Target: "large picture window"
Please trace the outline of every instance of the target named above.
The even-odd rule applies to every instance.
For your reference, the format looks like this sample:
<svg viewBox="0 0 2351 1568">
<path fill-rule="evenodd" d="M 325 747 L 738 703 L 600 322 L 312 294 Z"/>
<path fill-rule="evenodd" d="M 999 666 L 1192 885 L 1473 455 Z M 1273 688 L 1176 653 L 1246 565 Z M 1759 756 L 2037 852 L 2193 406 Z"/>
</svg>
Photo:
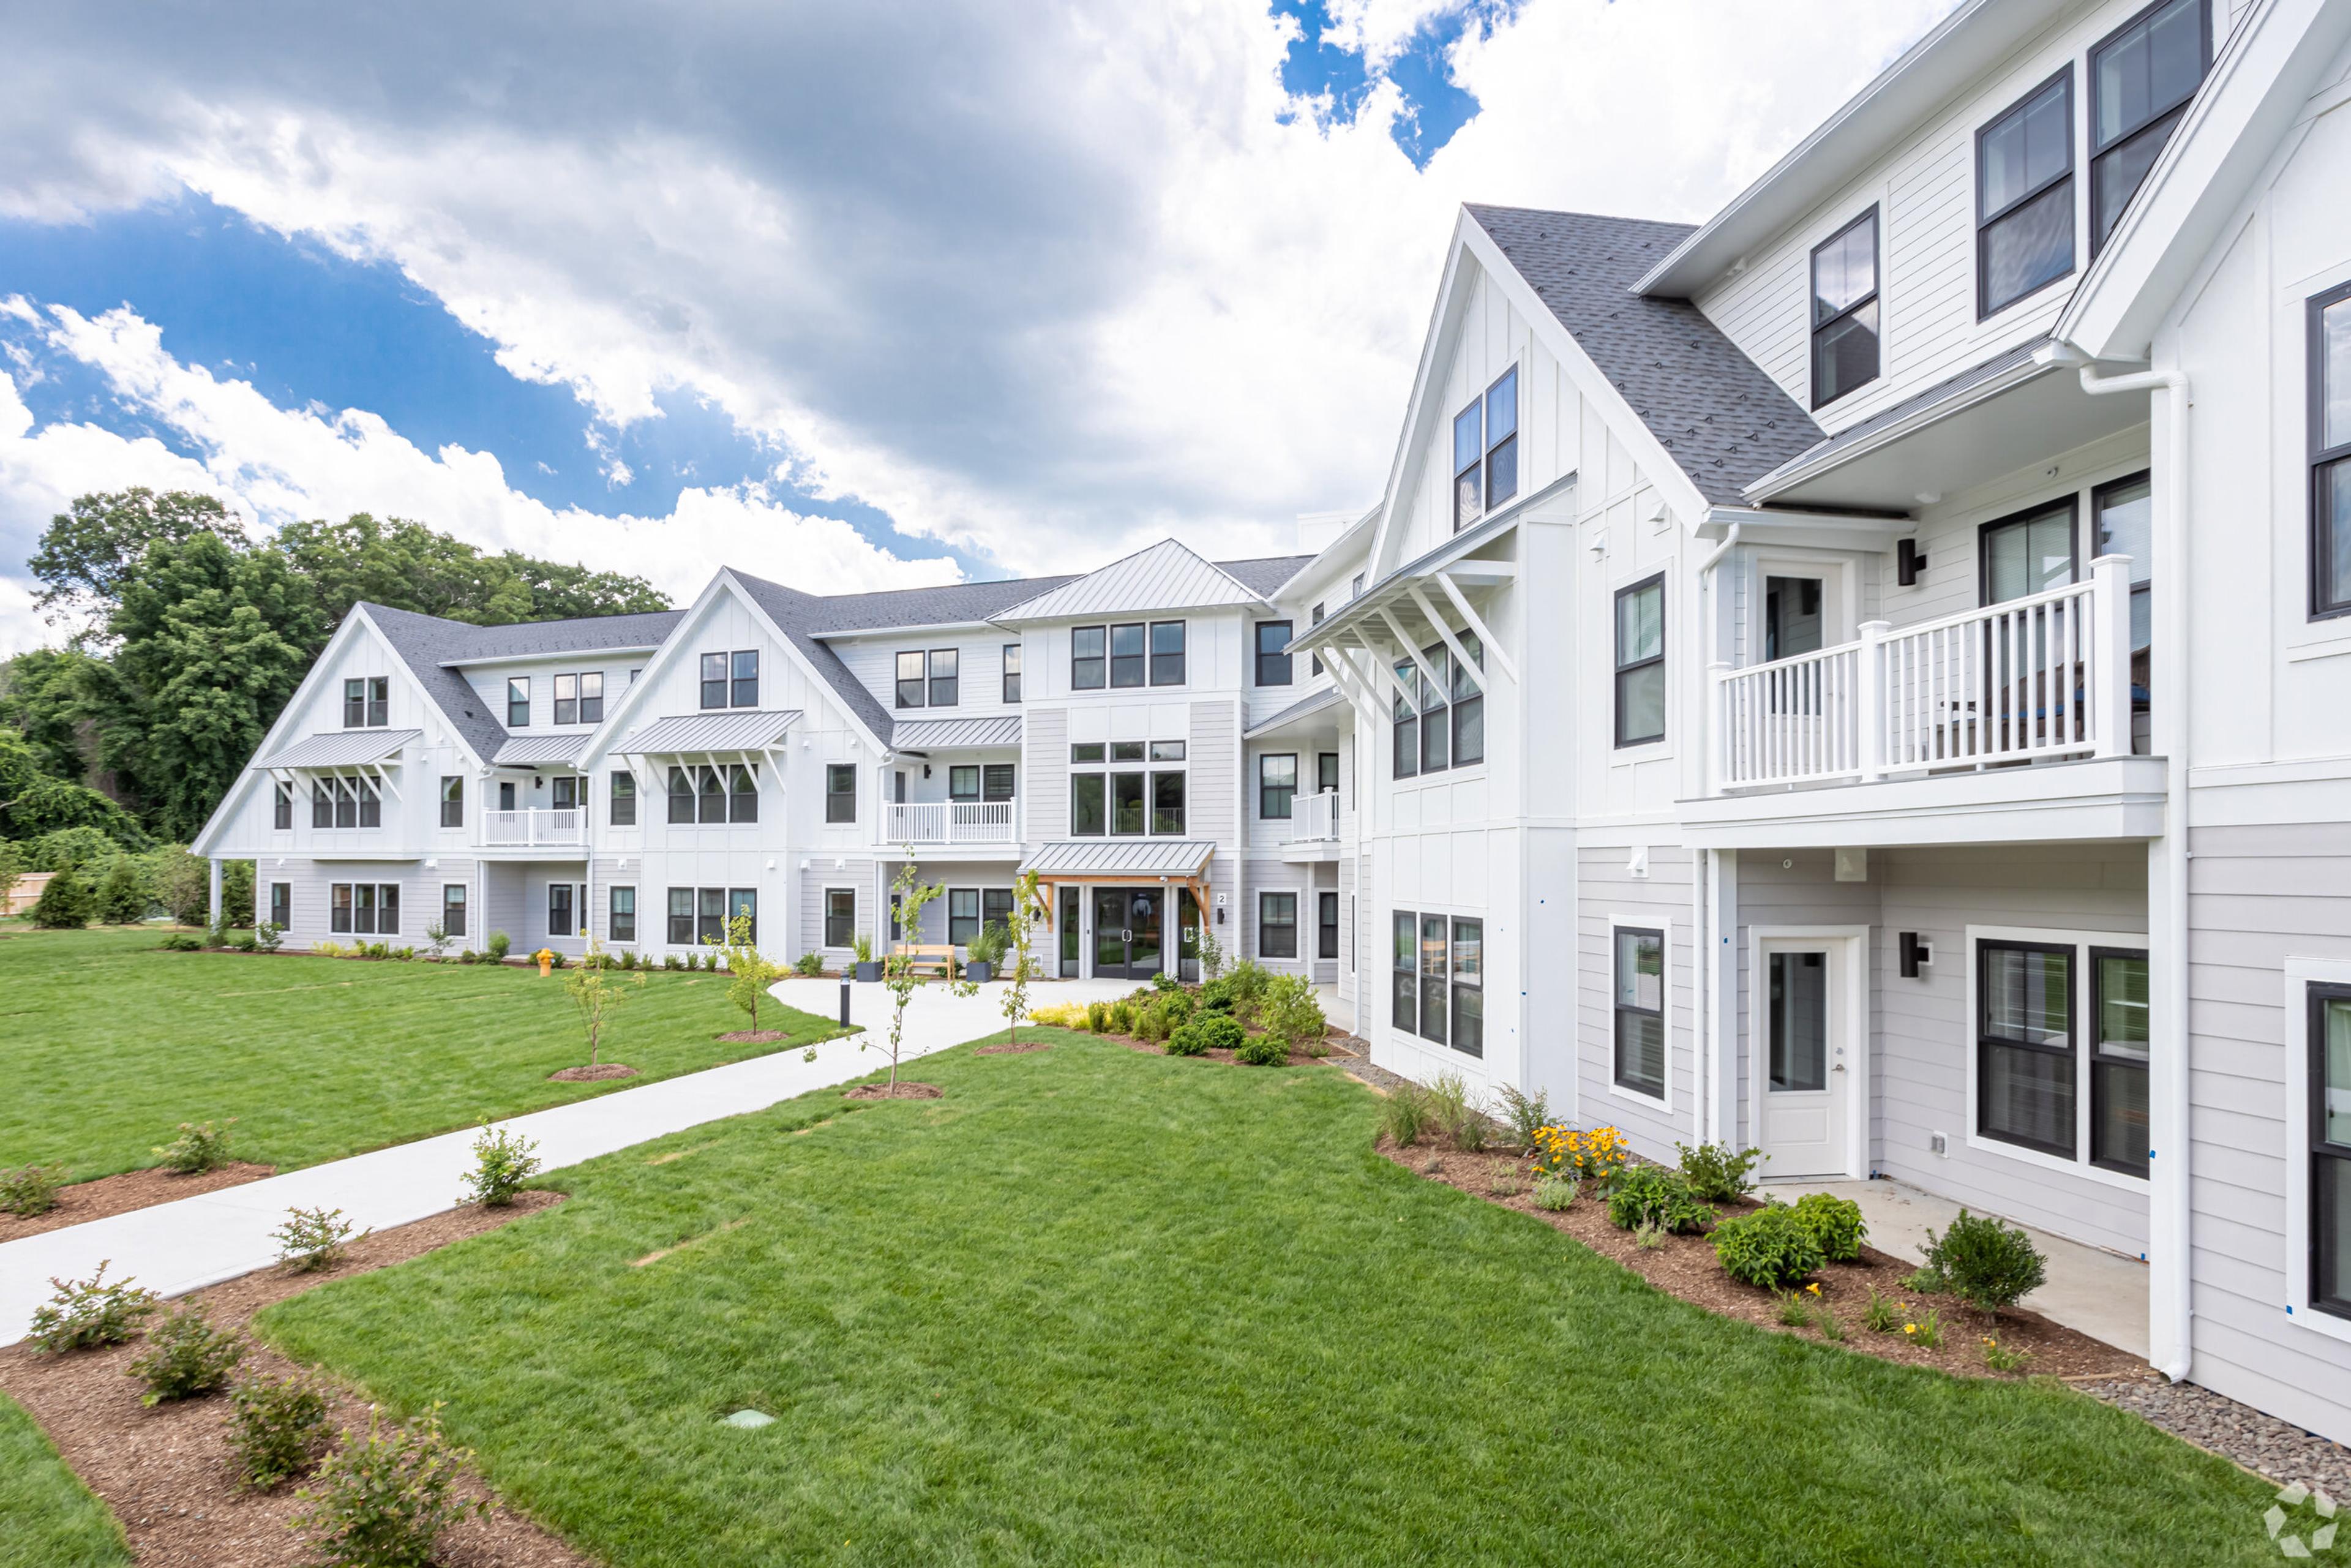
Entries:
<svg viewBox="0 0 2351 1568">
<path fill-rule="evenodd" d="M 2310 303 L 2310 431 L 2311 455 L 2310 607 L 2313 619 L 2351 614 L 2351 283 L 2315 297 Z"/>
<path fill-rule="evenodd" d="M 2149 970 L 2147 952 L 2093 947 L 2088 952 L 2093 989 L 2090 1071 L 2091 1160 L 2100 1166 L 2142 1178 L 2149 1175 Z"/>
<path fill-rule="evenodd" d="M 2091 100 L 2091 254 L 2095 256 L 2167 142 L 2210 68 L 2211 42 L 2208 0 L 2158 0 L 2092 49 L 2089 68 Z"/>
<path fill-rule="evenodd" d="M 1613 1080 L 1617 1086 L 1660 1100 L 1666 1095 L 1665 932 L 1658 928 L 1615 927 L 1613 933 L 1614 1057 Z"/>
<path fill-rule="evenodd" d="M 1978 248 L 1978 316 L 1984 319 L 2074 270 L 2074 228 L 2072 68 L 2070 65 L 1980 131 L 1977 141 Z"/>
<path fill-rule="evenodd" d="M 1819 409 L 1876 378 L 1880 371 L 1880 316 L 1877 256 L 1877 210 L 1874 207 L 1811 252 L 1813 408 Z"/>
<path fill-rule="evenodd" d="M 1663 574 L 1619 591 L 1614 597 L 1614 745 L 1620 747 L 1662 740 L 1666 733 L 1665 582 Z"/>
<path fill-rule="evenodd" d="M 1299 956 L 1297 895 L 1295 892 L 1262 891 L 1259 899 L 1259 957 L 1266 959 L 1295 959 Z"/>
<path fill-rule="evenodd" d="M 2314 985 L 2308 988 L 2311 1190 L 2310 1282 L 2313 1306 L 2336 1316 L 2351 1318 L 2351 987 Z"/>
<path fill-rule="evenodd" d="M 2075 1154 L 2076 1072 L 2073 990 L 2075 951 L 2071 946 L 1983 940 L 1978 944 L 1978 1133 L 1984 1137 L 2015 1144 L 2070 1161 Z"/>
</svg>

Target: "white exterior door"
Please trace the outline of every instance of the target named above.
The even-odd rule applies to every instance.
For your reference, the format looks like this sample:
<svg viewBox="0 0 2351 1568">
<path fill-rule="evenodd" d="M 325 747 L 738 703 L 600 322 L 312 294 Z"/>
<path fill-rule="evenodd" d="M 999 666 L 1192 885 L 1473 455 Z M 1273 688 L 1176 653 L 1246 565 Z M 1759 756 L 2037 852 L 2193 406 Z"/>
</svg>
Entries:
<svg viewBox="0 0 2351 1568">
<path fill-rule="evenodd" d="M 1854 1175 L 1851 1130 L 1855 1019 L 1850 1005 L 1849 944 L 1833 940 L 1781 938 L 1764 940 L 1761 951 L 1759 1036 L 1756 1055 L 1761 1079 L 1760 1146 L 1769 1157 L 1761 1171 L 1765 1180 Z"/>
</svg>

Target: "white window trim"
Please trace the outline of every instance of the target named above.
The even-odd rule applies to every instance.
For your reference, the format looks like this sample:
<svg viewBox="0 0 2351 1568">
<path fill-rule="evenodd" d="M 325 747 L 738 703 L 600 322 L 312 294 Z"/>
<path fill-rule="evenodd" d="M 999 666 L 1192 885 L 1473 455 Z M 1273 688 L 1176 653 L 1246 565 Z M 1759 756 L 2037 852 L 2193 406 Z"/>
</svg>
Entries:
<svg viewBox="0 0 2351 1568">
<path fill-rule="evenodd" d="M 2351 985 L 2351 960 L 2287 956 L 2283 964 L 2286 1136 L 2284 1309 L 2293 1326 L 2351 1344 L 2351 1322 L 2311 1307 L 2309 1164 L 2310 1083 L 2307 1009 L 2310 985 Z"/>
<path fill-rule="evenodd" d="M 2091 1126 L 2089 1030 L 2094 987 L 2087 950 L 2094 946 L 2152 950 L 2147 932 L 1972 925 L 1965 927 L 1966 1032 L 1963 1042 L 1966 1096 L 1964 1143 L 1969 1149 L 2078 1177 L 2148 1199 L 2152 1180 L 2130 1176 L 2094 1164 L 2089 1157 Z M 2072 1003 L 2074 1010 L 2075 1156 L 2071 1160 L 1979 1134 L 1980 977 L 1978 949 L 1980 941 L 2036 943 L 2068 946 L 2074 949 Z"/>
<path fill-rule="evenodd" d="M 1674 1065 L 1675 1032 L 1672 1017 L 1673 921 L 1666 915 L 1635 915 L 1612 913 L 1608 917 L 1608 934 L 1604 958 L 1607 1031 L 1604 1082 L 1608 1095 L 1671 1116 L 1675 1082 Z M 1661 960 L 1664 1079 L 1662 1094 L 1656 1097 L 1618 1083 L 1614 1076 L 1615 967 L 1618 930 L 1623 929 L 1662 932 Z"/>
<path fill-rule="evenodd" d="M 638 885 L 634 883 L 615 883 L 605 885 L 601 912 L 603 916 L 603 931 L 601 940 L 609 943 L 623 940 L 613 937 L 611 931 L 612 894 L 623 890 L 631 892 L 632 903 L 632 917 L 640 935 L 624 940 L 631 947 L 645 946 L 642 933 L 643 912 L 642 900 L 637 898 Z"/>
<path fill-rule="evenodd" d="M 1290 894 L 1293 899 L 1293 913 L 1290 929 L 1301 955 L 1306 947 L 1304 912 L 1306 896 L 1313 891 L 1291 886 L 1259 887 L 1255 890 L 1257 900 L 1254 939 L 1251 945 L 1256 949 L 1255 957 L 1259 963 L 1291 966 L 1305 966 L 1316 961 L 1301 956 L 1271 956 L 1263 952 L 1263 937 L 1266 922 L 1263 917 L 1265 897 L 1270 894 Z"/>
<path fill-rule="evenodd" d="M 1844 945 L 1847 1015 L 1854 1020 L 1846 1110 L 1846 1179 L 1863 1180 L 1869 1175 L 1867 1141 L 1874 1022 L 1870 1010 L 1870 946 L 1868 926 L 1758 925 L 1750 928 L 1748 1051 L 1750 1088 L 1748 1112 L 1750 1141 L 1760 1147 L 1769 1074 L 1769 987 L 1763 980 L 1767 968 L 1766 944 L 1776 942 Z M 1767 1159 L 1761 1179 L 1772 1180 Z"/>
<path fill-rule="evenodd" d="M 853 885 L 824 884 L 820 887 L 819 926 L 815 946 L 826 952 L 853 952 L 853 939 L 857 932 L 860 914 L 857 888 Z M 852 944 L 830 945 L 824 939 L 825 925 L 829 918 L 831 896 L 837 893 L 847 893 L 851 897 Z"/>
</svg>

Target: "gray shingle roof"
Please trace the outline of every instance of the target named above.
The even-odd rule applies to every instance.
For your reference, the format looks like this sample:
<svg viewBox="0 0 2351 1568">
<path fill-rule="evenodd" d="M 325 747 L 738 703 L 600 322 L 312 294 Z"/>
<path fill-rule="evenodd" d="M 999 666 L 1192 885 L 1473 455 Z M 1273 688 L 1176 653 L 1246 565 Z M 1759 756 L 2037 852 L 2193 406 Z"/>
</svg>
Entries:
<svg viewBox="0 0 2351 1568">
<path fill-rule="evenodd" d="M 682 610 L 485 626 L 444 622 L 455 630 L 450 643 L 456 651 L 446 656 L 449 662 L 473 662 L 610 649 L 659 647 L 684 617 Z"/>
<path fill-rule="evenodd" d="M 364 612 L 467 746 L 485 762 L 494 758 L 508 736 L 504 727 L 491 716 L 487 706 L 456 670 L 444 667 L 446 660 L 462 656 L 470 637 L 483 628 L 364 602 L 354 609 Z"/>
<path fill-rule="evenodd" d="M 1744 507 L 1743 486 L 1802 453 L 1823 438 L 1822 431 L 1789 395 L 1687 300 L 1646 298 L 1631 292 L 1633 285 L 1694 229 L 1689 225 L 1472 204 L 1467 209 L 1611 382 L 1710 504 Z"/>
</svg>

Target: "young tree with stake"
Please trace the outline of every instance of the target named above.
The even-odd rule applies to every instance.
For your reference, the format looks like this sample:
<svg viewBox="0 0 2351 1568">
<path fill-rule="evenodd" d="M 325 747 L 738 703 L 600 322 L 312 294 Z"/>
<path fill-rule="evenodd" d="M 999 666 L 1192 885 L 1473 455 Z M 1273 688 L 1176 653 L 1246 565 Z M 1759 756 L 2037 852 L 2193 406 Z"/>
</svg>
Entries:
<svg viewBox="0 0 2351 1568">
<path fill-rule="evenodd" d="M 580 1015 L 588 1034 L 591 1067 L 600 1065 L 601 1037 L 614 1012 L 625 1003 L 632 990 L 643 988 L 647 977 L 641 971 L 633 975 L 633 987 L 610 978 L 601 945 L 591 935 L 585 961 L 575 970 L 566 971 L 565 988 Z"/>
<path fill-rule="evenodd" d="M 1013 960 L 1001 1007 L 1008 1021 L 1008 1031 L 1010 1043 L 1018 1044 L 1018 1024 L 1028 1009 L 1029 984 L 1036 971 L 1031 949 L 1033 930 L 1045 913 L 1040 898 L 1038 873 L 1033 870 L 1021 873 L 1017 880 L 1008 926 Z"/>
<path fill-rule="evenodd" d="M 728 923 L 727 940 L 707 939 L 707 944 L 724 962 L 730 976 L 726 995 L 728 999 L 749 1015 L 752 1035 L 759 1033 L 758 1007 L 774 980 L 782 973 L 782 967 L 764 958 L 754 943 L 754 922 L 751 915 L 737 913 Z"/>
<path fill-rule="evenodd" d="M 904 1012 L 920 980 L 914 970 L 915 959 L 903 940 L 884 962 L 884 980 L 894 999 L 889 1042 L 891 1062 L 889 1092 L 894 1096 L 902 1044 Z M 893 884 L 899 928 L 911 936 L 919 933 L 921 912 L 925 905 L 944 894 L 943 886 L 920 883 L 917 865 L 909 858 Z M 860 1050 L 864 1049 L 864 1040 L 860 1036 Z"/>
</svg>

